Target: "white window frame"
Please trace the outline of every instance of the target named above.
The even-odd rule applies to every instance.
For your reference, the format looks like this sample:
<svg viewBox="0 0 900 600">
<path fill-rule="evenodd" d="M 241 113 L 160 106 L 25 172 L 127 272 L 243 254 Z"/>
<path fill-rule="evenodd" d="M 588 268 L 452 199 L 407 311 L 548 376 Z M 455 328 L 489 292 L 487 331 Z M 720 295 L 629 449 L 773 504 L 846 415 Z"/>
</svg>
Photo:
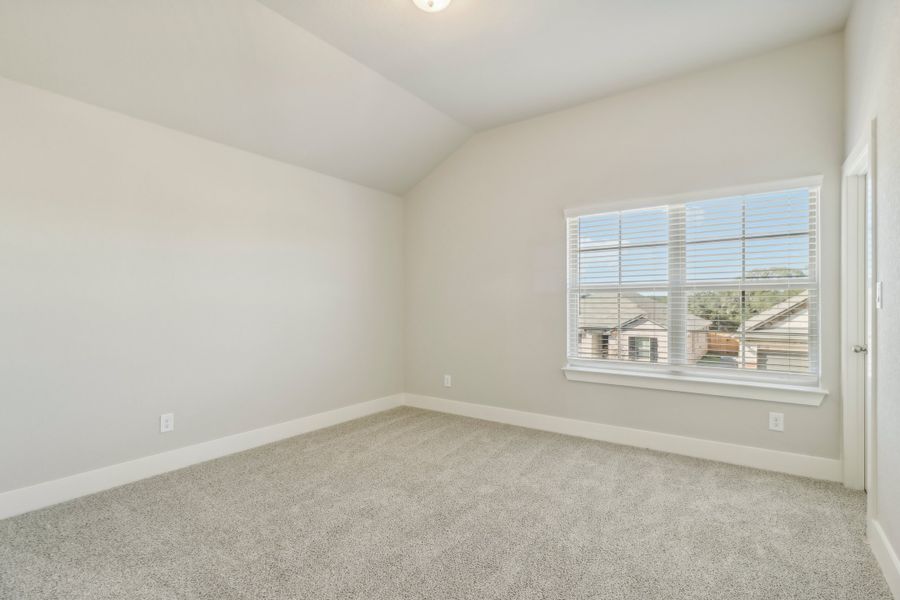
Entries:
<svg viewBox="0 0 900 600">
<path fill-rule="evenodd" d="M 564 370 L 567 380 L 623 386 L 817 406 L 822 403 L 828 391 L 820 387 L 821 367 L 821 331 L 809 350 L 809 359 L 816 372 L 807 377 L 773 373 L 764 375 L 754 374 L 752 380 L 743 374 L 677 364 L 631 364 L 569 357 Z M 590 205 L 566 209 L 565 219 L 608 212 L 665 206 L 676 210 L 689 202 L 802 188 L 819 188 L 819 202 L 821 198 L 822 176 L 809 177 L 666 196 Z M 685 263 L 677 254 L 685 251 L 686 244 L 682 243 L 669 254 L 670 275 L 667 289 L 669 294 L 684 293 L 684 288 L 677 283 L 683 280 Z M 796 284 L 796 280 L 771 279 L 758 283 L 742 282 L 744 289 L 756 286 L 770 288 L 780 285 Z M 821 294 L 818 301 L 809 309 L 810 326 L 820 328 Z M 578 263 L 572 259 L 572 253 L 567 247 L 568 275 L 570 284 L 578 275 Z M 820 283 L 818 250 L 814 263 L 810 265 L 810 282 L 817 287 Z M 607 290 L 628 288 L 637 290 L 660 287 L 641 284 L 627 285 L 597 285 Z M 572 327 L 573 310 L 568 305 L 570 298 L 567 291 L 567 356 L 570 351 L 568 340 Z M 676 328 L 669 327 L 669 352 L 680 340 L 672 333 Z M 817 207 L 815 238 L 820 244 L 820 212 Z M 734 287 L 734 282 L 712 283 L 708 287 Z M 675 223 L 683 224 L 683 220 L 669 219 L 670 227 Z M 684 236 L 669 236 L 673 239 L 684 239 Z"/>
</svg>

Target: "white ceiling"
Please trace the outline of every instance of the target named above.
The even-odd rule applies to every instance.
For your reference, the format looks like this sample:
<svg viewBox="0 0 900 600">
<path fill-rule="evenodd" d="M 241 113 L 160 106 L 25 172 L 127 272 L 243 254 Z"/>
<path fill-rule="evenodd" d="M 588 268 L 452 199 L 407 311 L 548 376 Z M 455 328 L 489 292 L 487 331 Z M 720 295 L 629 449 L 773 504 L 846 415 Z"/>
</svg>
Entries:
<svg viewBox="0 0 900 600">
<path fill-rule="evenodd" d="M 852 0 L 455 0 L 446 11 L 430 15 L 414 8 L 410 0 L 259 0 L 379 72 L 471 128 L 483 129 L 566 107 L 652 81 L 771 49 L 843 28 Z"/>
<path fill-rule="evenodd" d="M 0 0 L 0 75 L 182 131 L 386 191 L 403 193 L 477 130 L 563 108 L 647 82 L 753 54 L 842 28 L 852 0 L 455 0 L 448 10 L 431 15 L 420 11 L 408 0 Z"/>
<path fill-rule="evenodd" d="M 404 89 L 253 0 L 0 0 L 0 75 L 179 130 L 386 191 L 404 192 L 470 135 L 470 131 Z"/>
</svg>

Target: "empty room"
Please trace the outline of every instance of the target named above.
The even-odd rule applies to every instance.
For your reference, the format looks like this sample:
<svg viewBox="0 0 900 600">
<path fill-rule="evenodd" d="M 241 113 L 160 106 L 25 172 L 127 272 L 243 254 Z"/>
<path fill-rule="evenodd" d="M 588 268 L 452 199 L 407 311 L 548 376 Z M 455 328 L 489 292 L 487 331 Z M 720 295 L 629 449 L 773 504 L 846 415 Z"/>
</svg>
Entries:
<svg viewBox="0 0 900 600">
<path fill-rule="evenodd" d="M 900 600 L 900 369 L 892 357 L 900 350 L 900 0 L 0 0 L 0 600 L 694 600 Z"/>
</svg>

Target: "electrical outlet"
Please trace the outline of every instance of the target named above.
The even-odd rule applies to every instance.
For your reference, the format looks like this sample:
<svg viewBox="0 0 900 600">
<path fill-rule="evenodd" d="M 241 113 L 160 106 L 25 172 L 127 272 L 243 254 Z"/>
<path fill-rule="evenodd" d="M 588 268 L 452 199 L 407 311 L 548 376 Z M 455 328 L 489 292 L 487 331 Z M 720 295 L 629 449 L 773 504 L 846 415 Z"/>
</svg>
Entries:
<svg viewBox="0 0 900 600">
<path fill-rule="evenodd" d="M 784 432 L 784 421 L 785 420 L 784 413 L 774 412 L 769 412 L 769 429 L 774 431 Z"/>
<path fill-rule="evenodd" d="M 444 375 L 443 379 L 443 383 L 444 387 L 448 387 L 446 388 L 452 387 L 452 380 L 451 375 Z"/>
<path fill-rule="evenodd" d="M 875 301 L 876 309 L 883 309 L 883 282 L 877 280 L 875 288 Z"/>
<path fill-rule="evenodd" d="M 167 413 L 160 416 L 160 432 L 163 433 L 172 432 L 174 429 L 174 413 Z"/>
</svg>

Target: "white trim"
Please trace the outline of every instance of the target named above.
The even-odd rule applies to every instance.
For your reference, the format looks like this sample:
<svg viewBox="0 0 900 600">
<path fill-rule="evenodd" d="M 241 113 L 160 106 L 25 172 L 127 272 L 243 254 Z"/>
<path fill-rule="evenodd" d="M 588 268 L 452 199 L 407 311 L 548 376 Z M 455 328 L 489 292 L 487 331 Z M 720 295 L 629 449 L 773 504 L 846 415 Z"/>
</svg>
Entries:
<svg viewBox="0 0 900 600">
<path fill-rule="evenodd" d="M 685 287 L 687 280 L 687 231 L 686 210 L 684 204 L 675 204 L 669 207 L 667 218 L 669 235 L 668 255 L 668 278 L 666 310 L 668 317 L 666 327 L 668 364 L 677 367 L 685 365 L 687 361 L 688 318 L 688 293 Z M 618 336 L 618 343 L 621 345 L 624 331 L 620 330 Z M 573 349 L 571 356 L 577 356 L 577 349 Z M 620 249 L 620 255 L 625 252 Z M 620 272 L 622 262 L 620 257 Z"/>
<path fill-rule="evenodd" d="M 867 510 L 868 518 L 878 519 L 878 454 L 877 450 L 878 428 L 878 391 L 877 387 L 878 375 L 878 321 L 880 307 L 876 305 L 874 289 L 869 300 L 868 342 L 870 350 L 868 354 L 869 364 L 865 410 L 865 416 L 862 433 L 865 439 L 865 477 L 867 493 Z M 868 191 L 871 214 L 869 218 L 872 224 L 870 242 L 872 249 L 871 261 L 872 283 L 877 288 L 879 278 L 877 221 L 878 214 L 877 163 L 877 119 L 870 123 Z"/>
<path fill-rule="evenodd" d="M 824 458 L 604 424 L 413 394 L 397 394 L 193 445 L 10 491 L 0 494 L 0 519 L 6 518 L 231 454 L 405 405 L 430 410 L 609 442 L 831 481 L 840 481 L 842 469 L 840 460 Z"/>
<path fill-rule="evenodd" d="M 822 186 L 824 179 L 820 174 L 807 177 L 714 189 L 710 189 L 663 196 L 647 197 L 588 204 L 571 207 L 564 210 L 565 217 L 570 218 L 604 212 L 642 208 L 647 208 L 664 205 L 744 195 L 748 195 L 802 188 L 813 188 Z"/>
<path fill-rule="evenodd" d="M 872 551 L 882 571 L 890 589 L 895 598 L 900 598 L 900 560 L 896 551 L 891 544 L 879 522 L 870 518 L 867 522 L 867 537 Z"/>
<path fill-rule="evenodd" d="M 716 441 L 623 427 L 529 412 L 413 394 L 405 394 L 405 405 L 419 408 L 540 430 L 694 457 L 830 481 L 840 481 L 842 474 L 841 460 L 812 456 Z"/>
<path fill-rule="evenodd" d="M 828 394 L 828 390 L 817 387 L 809 387 L 766 382 L 732 381 L 716 378 L 650 373 L 627 372 L 623 370 L 607 370 L 569 365 L 563 368 L 567 380 L 572 381 L 661 390 L 725 397 L 747 399 L 812 406 L 820 406 Z"/>
<path fill-rule="evenodd" d="M 399 394 L 364 402 L 229 436 L 129 461 L 10 491 L 0 494 L 0 519 L 6 518 L 157 475 L 253 448 L 390 409 L 402 405 L 403 394 Z"/>
</svg>

